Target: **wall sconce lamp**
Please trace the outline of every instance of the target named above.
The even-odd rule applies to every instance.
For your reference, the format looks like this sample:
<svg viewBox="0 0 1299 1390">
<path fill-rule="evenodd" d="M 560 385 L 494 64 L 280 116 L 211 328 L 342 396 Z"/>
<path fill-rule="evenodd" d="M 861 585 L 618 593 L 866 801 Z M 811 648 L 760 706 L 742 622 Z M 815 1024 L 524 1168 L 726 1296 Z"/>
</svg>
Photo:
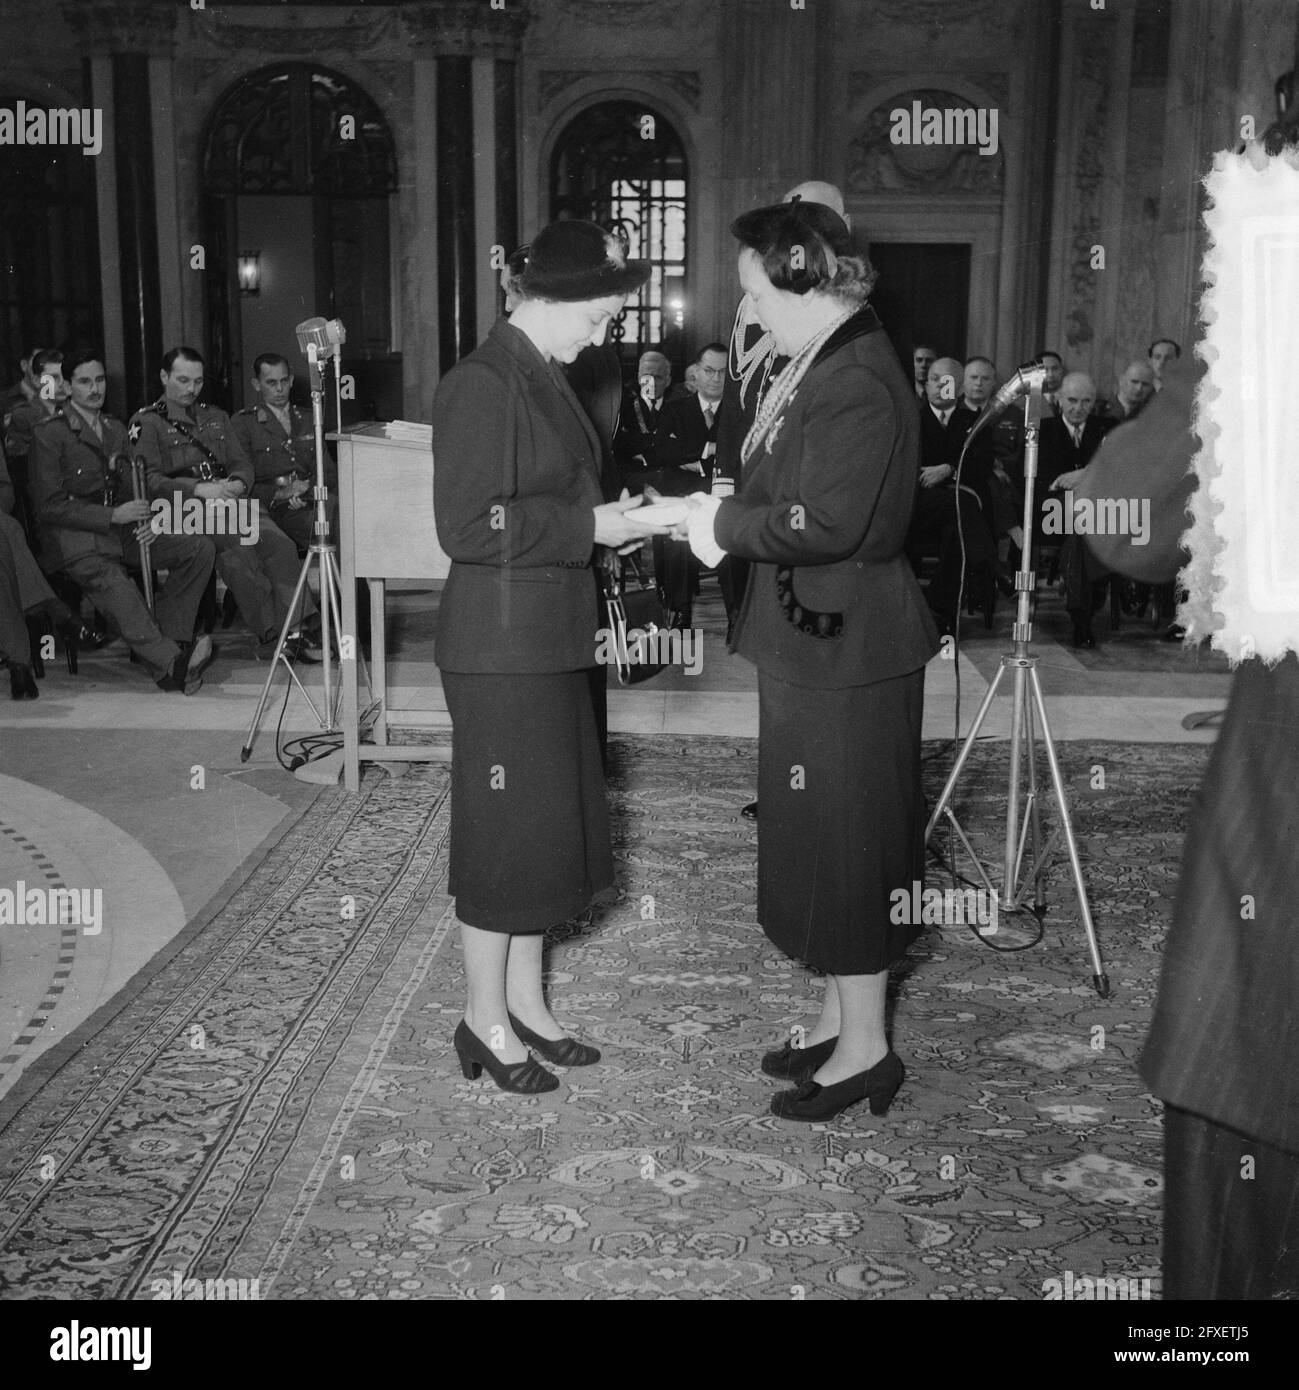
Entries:
<svg viewBox="0 0 1299 1390">
<path fill-rule="evenodd" d="M 242 295 L 253 296 L 260 294 L 260 252 L 254 251 L 239 255 L 237 265 L 237 273 L 239 288 Z"/>
</svg>

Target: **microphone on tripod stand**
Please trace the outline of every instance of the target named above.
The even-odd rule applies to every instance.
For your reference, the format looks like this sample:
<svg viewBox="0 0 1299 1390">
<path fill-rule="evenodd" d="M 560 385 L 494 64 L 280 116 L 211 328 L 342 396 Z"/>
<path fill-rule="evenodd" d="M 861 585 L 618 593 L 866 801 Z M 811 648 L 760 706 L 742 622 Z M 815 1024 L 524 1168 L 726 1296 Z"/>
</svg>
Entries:
<svg viewBox="0 0 1299 1390">
<path fill-rule="evenodd" d="M 314 317 L 296 326 L 296 337 L 309 365 L 315 445 L 314 518 L 312 542 L 305 557 L 261 695 L 241 752 L 241 762 L 247 761 L 279 665 L 283 662 L 290 682 L 299 689 L 325 734 L 333 735 L 338 728 L 338 709 L 342 694 L 341 678 L 336 687 L 332 671 L 334 639 L 339 638 L 340 660 L 343 656 L 340 581 L 336 548 L 329 542 L 328 493 L 325 477 L 324 375 L 321 364 L 333 360 L 336 388 L 340 375 L 340 347 L 347 337 L 341 321 Z M 317 568 L 321 631 L 323 703 L 318 711 L 284 651 L 292 628 L 309 591 L 308 577 L 313 566 Z M 295 758 L 289 770 L 296 770 L 312 757 Z"/>
</svg>

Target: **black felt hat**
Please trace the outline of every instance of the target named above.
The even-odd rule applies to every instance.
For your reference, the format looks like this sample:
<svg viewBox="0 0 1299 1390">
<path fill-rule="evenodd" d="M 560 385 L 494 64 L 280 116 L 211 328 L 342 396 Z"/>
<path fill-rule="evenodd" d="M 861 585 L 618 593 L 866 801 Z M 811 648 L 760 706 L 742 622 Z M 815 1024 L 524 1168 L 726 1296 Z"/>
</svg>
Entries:
<svg viewBox="0 0 1299 1390">
<path fill-rule="evenodd" d="M 527 249 L 527 261 L 517 284 L 527 297 L 567 302 L 582 301 L 627 294 L 643 285 L 649 279 L 651 267 L 647 261 L 628 259 L 622 241 L 593 222 L 578 220 L 566 220 L 550 224 L 535 236 Z"/>
</svg>

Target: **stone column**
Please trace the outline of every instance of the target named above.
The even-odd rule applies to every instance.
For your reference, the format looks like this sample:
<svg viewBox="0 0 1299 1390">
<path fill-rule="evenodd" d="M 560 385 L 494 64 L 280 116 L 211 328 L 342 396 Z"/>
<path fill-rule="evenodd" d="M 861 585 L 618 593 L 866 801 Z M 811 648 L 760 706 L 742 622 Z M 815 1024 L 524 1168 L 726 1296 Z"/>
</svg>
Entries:
<svg viewBox="0 0 1299 1390">
<path fill-rule="evenodd" d="M 472 88 L 472 58 L 458 55 L 441 55 L 437 58 L 436 135 L 439 192 L 436 224 L 439 340 L 440 363 L 444 371 L 474 348 L 477 339 L 475 266 L 474 139 Z"/>
<path fill-rule="evenodd" d="M 720 76 L 722 89 L 720 206 L 729 218 L 753 207 L 777 201 L 789 187 L 810 178 L 833 178 L 817 163 L 823 152 L 822 124 L 829 118 L 818 102 L 819 63 L 834 21 L 831 7 L 812 3 L 800 11 L 764 0 L 723 0 Z M 735 284 L 734 245 L 729 235 L 718 236 L 717 282 L 722 285 Z M 731 306 L 720 308 L 719 316 L 728 330 Z"/>
<path fill-rule="evenodd" d="M 443 372 L 475 347 L 497 316 L 497 269 L 491 265 L 491 248 L 496 244 L 512 251 L 517 239 L 517 129 L 514 94 L 515 62 L 529 18 L 525 4 L 512 0 L 503 11 L 469 0 L 453 0 L 435 9 L 404 12 L 407 31 L 423 62 L 431 60 L 435 130 L 431 141 L 436 167 L 436 254 L 438 367 Z"/>
<path fill-rule="evenodd" d="M 68 4 L 63 12 L 90 64 L 93 102 L 105 113 L 105 147 L 97 177 L 105 348 L 115 386 L 115 408 L 125 415 L 156 394 L 158 362 L 163 350 L 158 196 L 155 179 L 155 123 L 151 77 L 167 73 L 173 48 L 177 9 L 172 5 L 141 0 L 119 0 L 115 3 Z M 173 261 L 179 251 L 173 244 L 165 249 Z M 174 207 L 169 209 L 168 226 L 174 225 Z"/>
</svg>

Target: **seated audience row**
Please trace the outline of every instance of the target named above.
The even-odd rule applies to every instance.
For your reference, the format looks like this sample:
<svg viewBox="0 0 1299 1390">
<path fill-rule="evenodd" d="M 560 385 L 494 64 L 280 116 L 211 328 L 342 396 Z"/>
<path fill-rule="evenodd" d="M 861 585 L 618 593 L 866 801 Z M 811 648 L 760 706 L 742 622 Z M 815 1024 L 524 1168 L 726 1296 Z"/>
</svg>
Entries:
<svg viewBox="0 0 1299 1390">
<path fill-rule="evenodd" d="M 24 379 L 6 395 L 4 441 L 15 467 L 0 480 L 0 650 L 10 669 L 12 698 L 36 699 L 47 639 L 36 629 L 47 620 L 64 639 L 70 671 L 76 672 L 76 647 L 101 645 L 109 636 L 92 621 L 87 624 L 53 593 L 46 575 L 92 606 L 163 691 L 194 694 L 215 651 L 207 634 L 195 634 L 199 607 L 214 571 L 222 577 L 264 659 L 275 653 L 299 584 L 299 555 L 313 540 L 315 509 L 309 500 L 315 475 L 314 431 L 304 413 L 288 403 L 293 377 L 286 358 L 270 353 L 257 358 L 253 385 L 262 402 L 233 416 L 201 402 L 203 359 L 193 348 L 179 347 L 165 354 L 159 374 L 164 394 L 124 424 L 106 411 L 107 374 L 101 353 L 87 350 L 66 360 L 55 350 L 37 350 L 24 359 Z M 308 587 L 298 605 L 299 628 L 284 648 L 289 660 L 320 660 L 318 616 Z M 336 505 L 331 495 L 326 512 L 332 530 Z"/>
</svg>

